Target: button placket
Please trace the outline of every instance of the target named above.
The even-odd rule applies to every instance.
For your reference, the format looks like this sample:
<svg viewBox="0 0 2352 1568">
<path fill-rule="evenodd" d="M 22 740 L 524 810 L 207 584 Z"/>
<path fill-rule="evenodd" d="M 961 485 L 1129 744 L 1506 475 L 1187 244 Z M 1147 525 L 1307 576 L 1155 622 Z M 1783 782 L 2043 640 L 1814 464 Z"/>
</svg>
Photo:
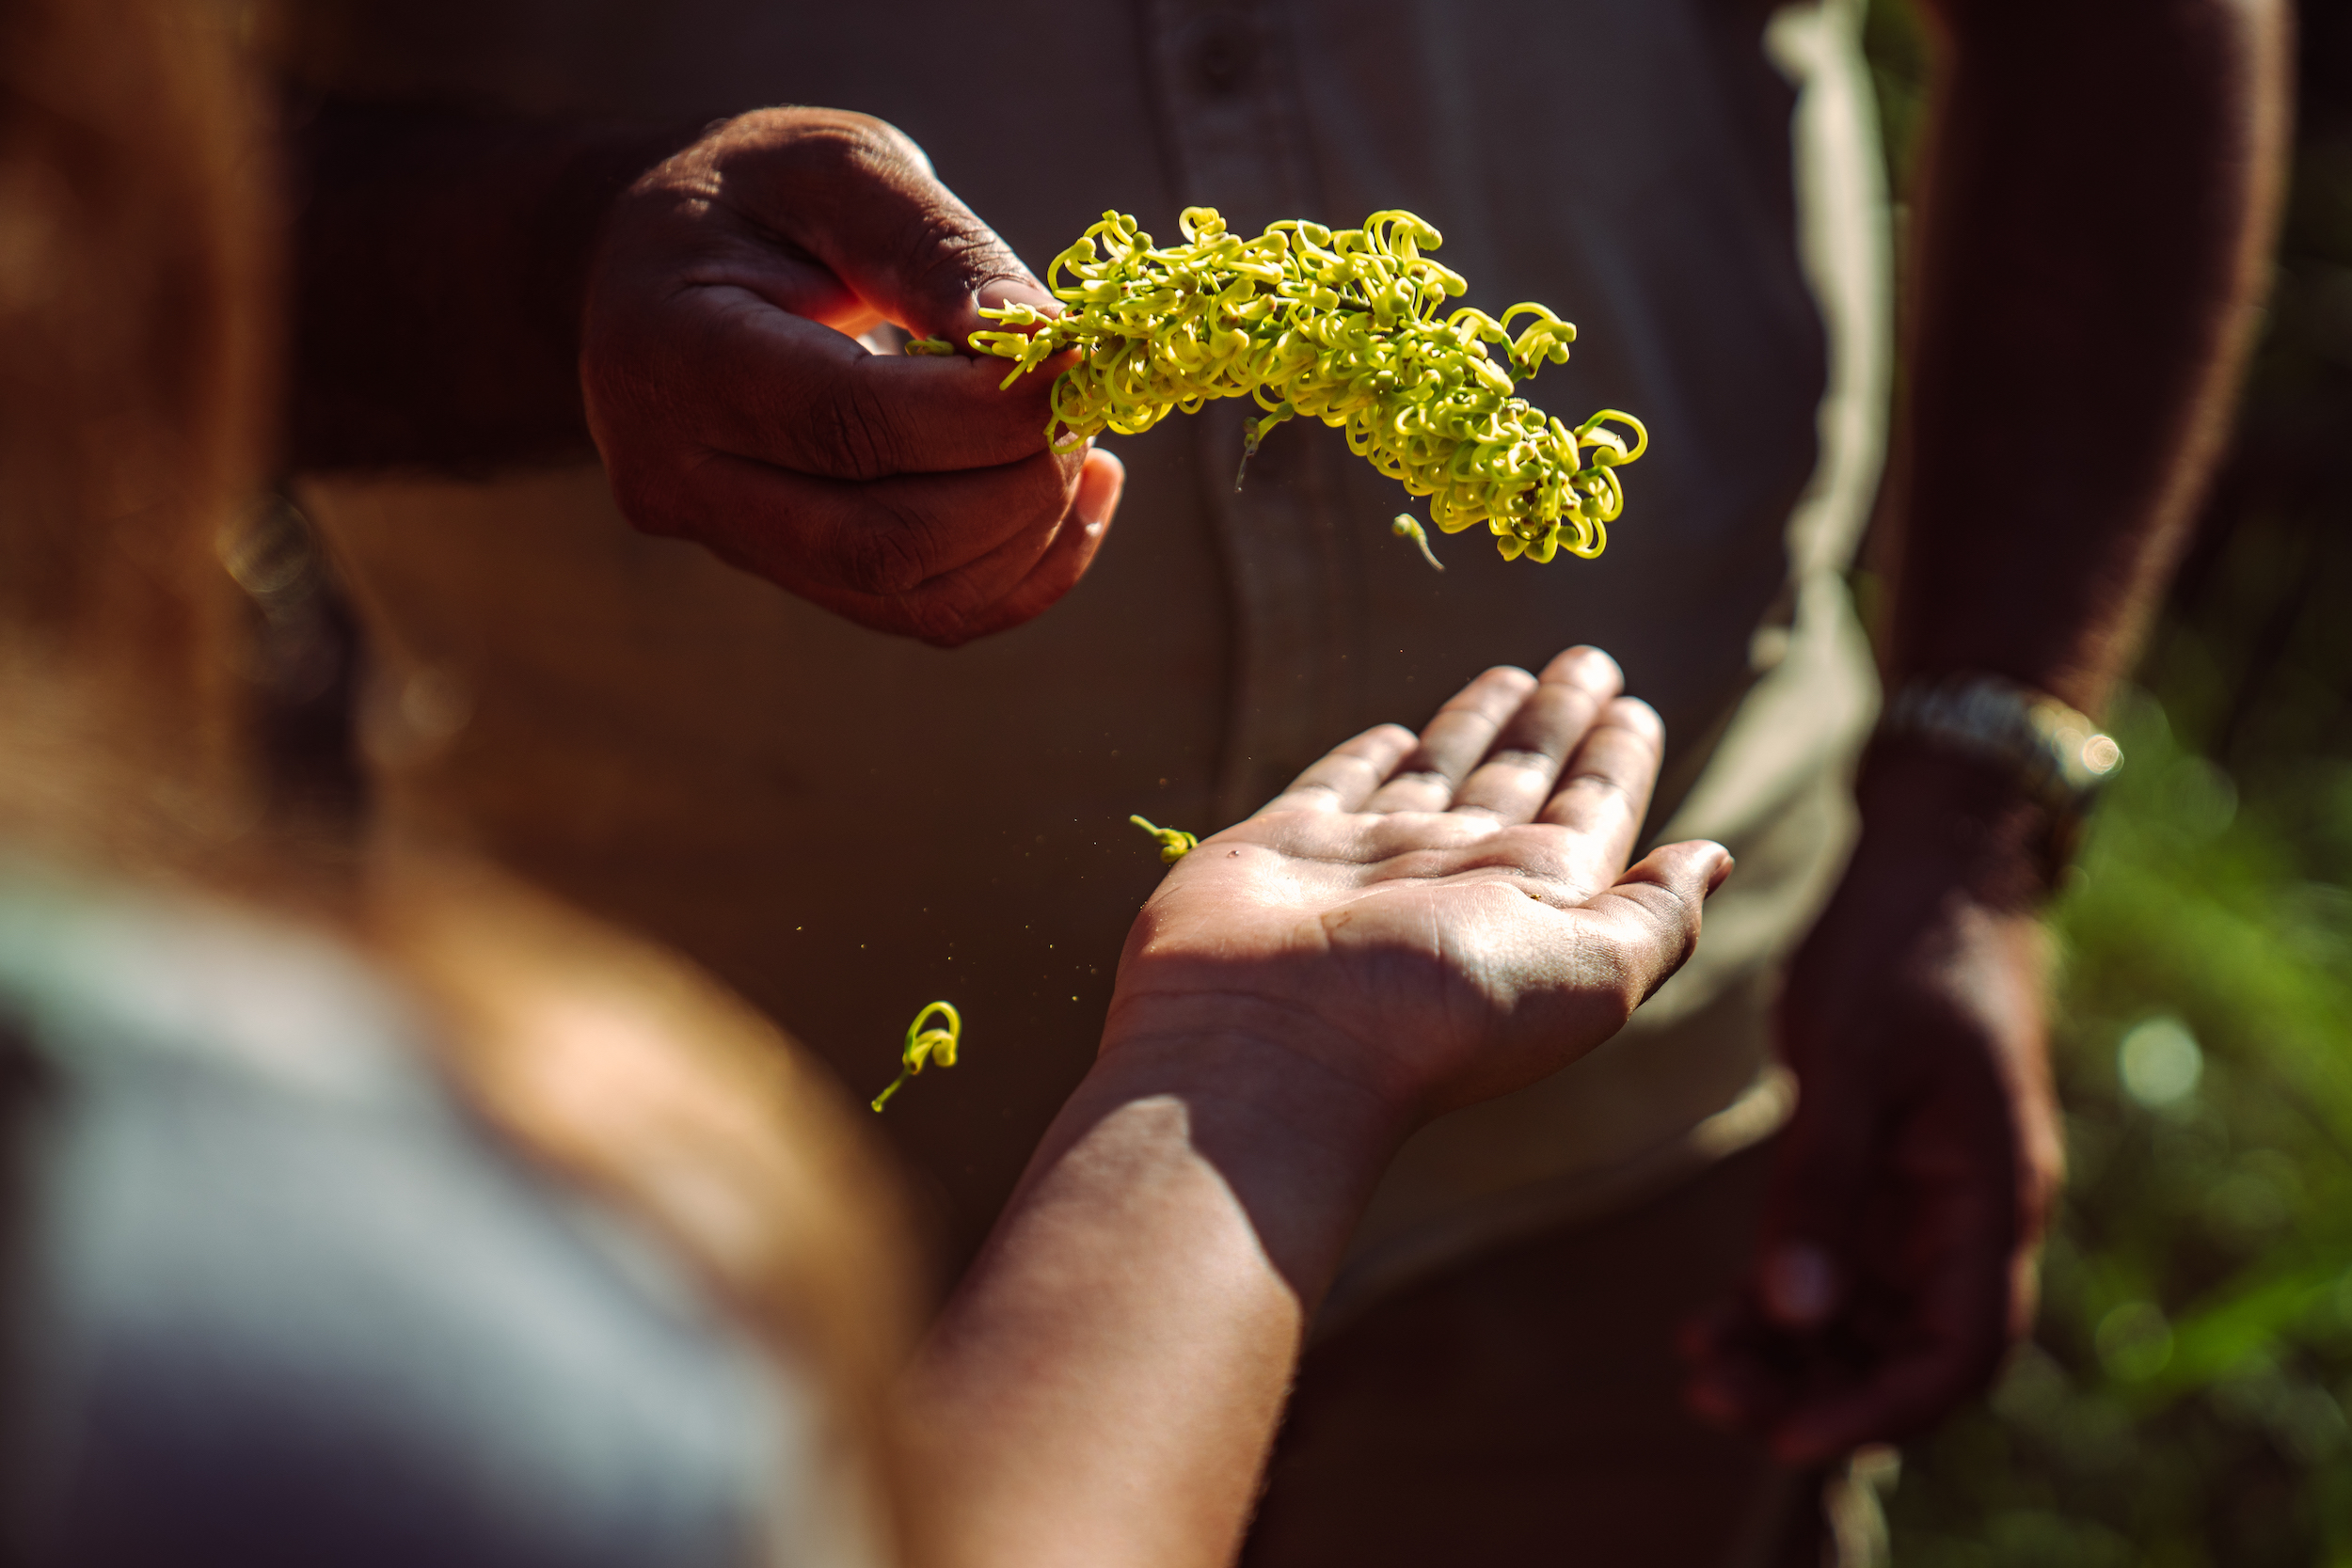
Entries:
<svg viewBox="0 0 2352 1568">
<path fill-rule="evenodd" d="M 1236 625 L 1231 706 L 1216 790 L 1216 819 L 1228 822 L 1252 810 L 1336 736 L 1349 710 L 1346 652 L 1355 641 L 1348 559 L 1334 525 L 1328 442 L 1311 441 L 1304 426 L 1278 427 L 1249 464 L 1248 483 L 1235 490 L 1246 421 L 1258 412 L 1246 399 L 1216 402 L 1187 421 L 1226 567 Z M 1141 0 L 1146 48 L 1160 125 L 1182 204 L 1216 206 L 1237 233 L 1252 234 L 1278 219 L 1315 215 L 1314 181 L 1281 20 L 1274 6 L 1218 0 Z"/>
</svg>

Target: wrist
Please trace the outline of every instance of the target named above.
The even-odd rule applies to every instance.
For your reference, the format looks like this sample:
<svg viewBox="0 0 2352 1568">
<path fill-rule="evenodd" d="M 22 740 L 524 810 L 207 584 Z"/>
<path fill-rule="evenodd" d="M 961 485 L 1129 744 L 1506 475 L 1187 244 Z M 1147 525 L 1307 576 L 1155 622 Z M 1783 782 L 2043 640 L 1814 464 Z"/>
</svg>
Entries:
<svg viewBox="0 0 2352 1568">
<path fill-rule="evenodd" d="M 1198 987 L 1139 996 L 1123 985 L 1110 1008 L 1098 1058 L 1087 1080 L 1089 1090 L 1121 1095 L 1177 1094 L 1220 1123 L 1244 1126 L 1274 1147 L 1315 1150 L 1320 1158 L 1368 1166 L 1376 1175 L 1421 1119 L 1409 1098 L 1370 1073 L 1348 1070 L 1367 1056 L 1362 1044 L 1309 1012 L 1269 999 Z"/>
<path fill-rule="evenodd" d="M 1996 761 L 1947 749 L 1918 737 L 1882 735 L 1865 752 L 1854 790 L 1863 826 L 1862 848 L 1856 856 L 1891 851 L 1939 869 L 1943 880 L 1992 908 L 2028 913 L 2047 900 L 2064 868 L 2070 829 L 2048 801 Z"/>
<path fill-rule="evenodd" d="M 1287 1043 L 1257 1032 L 1215 1031 L 1155 1020 L 1140 1028 L 1106 1032 L 1102 1051 L 1040 1152 L 1042 1168 L 1137 1117 L 1161 1123 L 1171 1109 L 1178 1115 L 1182 1147 L 1209 1165 L 1246 1212 L 1262 1250 L 1279 1271 L 1310 1314 L 1335 1274 L 1356 1223 L 1415 1120 L 1383 1098 Z"/>
<path fill-rule="evenodd" d="M 1123 1092 L 1179 1093 L 1214 1107 L 1216 1115 L 1251 1120 L 1268 1132 L 1287 1129 L 1318 1143 L 1362 1148 L 1366 1157 L 1385 1162 L 1418 1122 L 1407 1098 L 1340 1066 L 1363 1053 L 1357 1042 L 1317 1020 L 1264 999 L 1199 991 L 1115 1000 L 1089 1085 Z"/>
<path fill-rule="evenodd" d="M 2088 716 L 2045 691 L 1989 673 L 1962 672 L 1934 676 L 1915 675 L 1891 690 L 1865 765 L 1865 810 L 1882 817 L 1905 812 L 1952 843 L 1956 862 L 1970 864 L 2004 901 L 2030 902 L 2053 887 L 2074 857 L 2084 818 L 2122 758 L 2120 748 Z"/>
</svg>

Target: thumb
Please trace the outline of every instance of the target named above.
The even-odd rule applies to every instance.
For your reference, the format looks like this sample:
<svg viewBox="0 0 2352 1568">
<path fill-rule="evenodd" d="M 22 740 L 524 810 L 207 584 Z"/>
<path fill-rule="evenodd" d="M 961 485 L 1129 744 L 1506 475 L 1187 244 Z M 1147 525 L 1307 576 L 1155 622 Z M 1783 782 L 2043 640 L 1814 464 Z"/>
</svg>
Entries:
<svg viewBox="0 0 2352 1568">
<path fill-rule="evenodd" d="M 1732 856 L 1720 844 L 1695 839 L 1661 847 L 1625 871 L 1613 885 L 1585 903 L 1582 912 L 1598 918 L 1610 960 L 1625 991 L 1625 1008 L 1629 1014 L 1678 970 L 1697 945 L 1704 902 L 1733 870 Z"/>
<path fill-rule="evenodd" d="M 938 180 L 924 150 L 907 135 L 879 119 L 839 110 L 797 109 L 768 112 L 792 120 L 771 143 L 779 158 L 770 182 L 776 211 L 767 215 L 791 242 L 811 253 L 872 309 L 919 335 L 943 337 L 961 349 L 971 332 L 991 325 L 977 308 L 1018 302 L 1057 309 L 1049 293 L 1004 241 Z"/>
</svg>

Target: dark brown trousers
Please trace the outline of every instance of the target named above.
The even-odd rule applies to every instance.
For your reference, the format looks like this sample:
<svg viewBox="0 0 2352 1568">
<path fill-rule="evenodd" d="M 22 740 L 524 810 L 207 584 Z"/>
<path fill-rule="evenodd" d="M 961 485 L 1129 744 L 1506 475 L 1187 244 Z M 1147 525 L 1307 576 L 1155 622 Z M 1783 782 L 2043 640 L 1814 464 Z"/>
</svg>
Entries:
<svg viewBox="0 0 2352 1568">
<path fill-rule="evenodd" d="M 1306 1358 L 1244 1561 L 1247 1568 L 1511 1568 L 1580 1563 L 1604 1568 L 1820 1568 L 1825 1548 L 1820 1476 L 1782 1470 L 1754 1442 L 1710 1430 L 1683 1409 L 1675 1333 L 1688 1314 L 1730 1291 L 1748 1262 L 1771 1143 L 1728 1158 L 1692 1181 L 1625 1212 L 1516 1244 L 1390 1296 L 1312 1348 Z"/>
</svg>

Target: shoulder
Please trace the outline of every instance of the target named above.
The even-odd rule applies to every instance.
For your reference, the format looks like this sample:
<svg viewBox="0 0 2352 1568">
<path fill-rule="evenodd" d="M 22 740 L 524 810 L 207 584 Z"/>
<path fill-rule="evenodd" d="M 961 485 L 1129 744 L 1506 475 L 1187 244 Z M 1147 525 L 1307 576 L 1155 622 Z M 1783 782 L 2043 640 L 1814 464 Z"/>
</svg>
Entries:
<svg viewBox="0 0 2352 1568">
<path fill-rule="evenodd" d="M 241 913 L 14 878 L 0 880 L 0 993 L 44 1084 L 21 1129 L 24 1318 L 14 1397 L 35 1539 L 60 1560 L 506 1564 L 740 1561 L 751 1558 L 779 1430 L 778 1390 L 746 1343 L 706 1312 L 668 1259 L 519 1164 L 441 1091 L 403 999 L 336 943 Z"/>
</svg>

